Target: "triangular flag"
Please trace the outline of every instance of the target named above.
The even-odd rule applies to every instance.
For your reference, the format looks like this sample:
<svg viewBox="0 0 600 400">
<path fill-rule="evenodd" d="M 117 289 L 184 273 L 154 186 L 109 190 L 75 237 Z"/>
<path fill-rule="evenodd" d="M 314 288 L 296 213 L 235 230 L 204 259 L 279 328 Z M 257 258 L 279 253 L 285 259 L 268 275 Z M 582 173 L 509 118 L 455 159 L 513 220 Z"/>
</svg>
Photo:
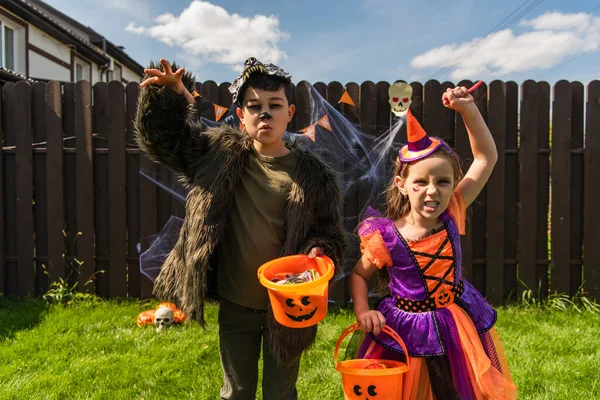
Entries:
<svg viewBox="0 0 600 400">
<path fill-rule="evenodd" d="M 339 99 L 339 103 L 343 103 L 348 104 L 352 106 L 355 106 L 355 104 L 348 92 L 346 88 L 340 100 Z"/>
<path fill-rule="evenodd" d="M 322 118 L 317 121 L 317 124 L 326 129 L 330 131 L 332 131 L 331 125 L 327 114 L 325 114 Z"/>
<path fill-rule="evenodd" d="M 226 113 L 228 110 L 228 108 L 220 106 L 216 104 L 214 104 L 215 120 L 216 121 L 218 122 Z"/>
<path fill-rule="evenodd" d="M 314 143 L 316 139 L 315 135 L 316 131 L 315 129 L 315 125 L 310 125 L 310 126 L 301 130 L 300 132 L 302 132 L 306 135 L 307 135 Z"/>
</svg>

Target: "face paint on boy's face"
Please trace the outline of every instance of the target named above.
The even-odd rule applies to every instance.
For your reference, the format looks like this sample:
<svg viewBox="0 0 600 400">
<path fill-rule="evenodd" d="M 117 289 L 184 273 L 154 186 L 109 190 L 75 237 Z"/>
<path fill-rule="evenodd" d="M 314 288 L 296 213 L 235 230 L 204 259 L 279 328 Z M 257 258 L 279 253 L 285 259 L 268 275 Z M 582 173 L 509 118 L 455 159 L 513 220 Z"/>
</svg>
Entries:
<svg viewBox="0 0 600 400">
<path fill-rule="evenodd" d="M 283 87 L 276 91 L 267 91 L 260 89 L 249 87 L 244 94 L 243 106 L 238 115 L 245 127 L 247 132 L 252 138 L 263 146 L 283 146 L 282 138 L 293 115 L 295 109 L 293 105 L 289 106 Z"/>
</svg>

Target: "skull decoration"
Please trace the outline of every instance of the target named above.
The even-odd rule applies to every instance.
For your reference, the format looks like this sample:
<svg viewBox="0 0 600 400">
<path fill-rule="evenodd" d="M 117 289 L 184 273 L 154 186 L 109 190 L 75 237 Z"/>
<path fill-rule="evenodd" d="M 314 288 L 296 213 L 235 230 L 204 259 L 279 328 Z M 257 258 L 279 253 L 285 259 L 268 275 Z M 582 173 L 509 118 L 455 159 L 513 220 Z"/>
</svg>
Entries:
<svg viewBox="0 0 600 400">
<path fill-rule="evenodd" d="M 163 329 L 170 326 L 174 323 L 174 312 L 171 308 L 167 307 L 159 307 L 155 313 L 155 319 L 156 331 L 159 332 Z"/>
<path fill-rule="evenodd" d="M 388 91 L 389 97 L 389 103 L 391 107 L 391 112 L 398 117 L 403 116 L 409 108 L 412 102 L 412 88 L 409 84 L 402 82 L 396 82 L 390 86 Z"/>
</svg>

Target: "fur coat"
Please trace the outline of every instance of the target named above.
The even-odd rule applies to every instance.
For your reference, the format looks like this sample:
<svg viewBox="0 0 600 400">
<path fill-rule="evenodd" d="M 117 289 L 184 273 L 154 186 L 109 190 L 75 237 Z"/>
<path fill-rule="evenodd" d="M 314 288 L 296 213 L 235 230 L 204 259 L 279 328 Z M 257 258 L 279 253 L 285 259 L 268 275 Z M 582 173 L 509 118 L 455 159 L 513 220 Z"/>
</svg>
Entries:
<svg viewBox="0 0 600 400">
<path fill-rule="evenodd" d="M 228 213 L 236 188 L 248 159 L 256 154 L 251 137 L 225 125 L 207 130 L 200 124 L 199 115 L 182 95 L 178 95 L 169 89 L 150 86 L 141 88 L 135 125 L 138 144 L 150 159 L 174 170 L 188 191 L 186 213 L 178 242 L 167 258 L 155 283 L 154 293 L 160 300 L 173 301 L 193 320 L 205 325 L 204 306 L 208 296 L 216 292 L 216 271 L 219 263 L 211 262 L 224 231 Z M 279 255 L 307 254 L 313 247 L 320 247 L 327 256 L 331 257 L 337 267 L 341 268 L 345 237 L 341 223 L 342 198 L 337 177 L 332 170 L 310 153 L 298 149 L 297 167 L 285 211 L 286 237 Z M 282 360 L 297 357 L 315 341 L 316 327 L 298 329 L 286 328 L 276 322 L 270 311 L 267 320 L 270 333 L 269 341 Z M 194 77 L 186 73 L 182 80 L 190 92 L 194 89 Z"/>
</svg>

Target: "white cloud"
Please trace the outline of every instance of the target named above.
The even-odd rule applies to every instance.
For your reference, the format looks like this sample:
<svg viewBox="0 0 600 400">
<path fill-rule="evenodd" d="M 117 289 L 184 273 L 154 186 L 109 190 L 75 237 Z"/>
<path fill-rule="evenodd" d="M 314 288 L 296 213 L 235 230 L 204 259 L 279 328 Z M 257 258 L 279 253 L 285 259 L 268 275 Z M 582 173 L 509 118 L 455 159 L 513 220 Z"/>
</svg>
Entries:
<svg viewBox="0 0 600 400">
<path fill-rule="evenodd" d="M 600 48 L 600 17 L 584 13 L 564 14 L 557 12 L 548 12 L 534 19 L 522 21 L 519 25 L 533 30 L 516 35 L 511 29 L 500 30 L 483 38 L 475 38 L 468 42 L 447 45 L 432 49 L 411 59 L 412 68 L 448 68 L 452 70 L 451 79 L 489 77 L 493 78 L 512 73 L 551 68 L 571 56 L 596 51 Z"/>
<path fill-rule="evenodd" d="M 175 46 L 194 56 L 200 57 L 202 61 L 210 61 L 231 66 L 237 71 L 246 58 L 254 56 L 263 62 L 277 63 L 288 56 L 278 46 L 279 41 L 288 38 L 288 34 L 279 30 L 279 19 L 275 16 L 256 15 L 252 17 L 243 17 L 237 14 L 230 14 L 223 8 L 204 1 L 195 0 L 178 16 L 168 13 L 155 18 L 156 25 L 148 27 L 139 26 L 131 21 L 125 30 L 138 34 L 150 36 L 170 46 Z"/>
</svg>

